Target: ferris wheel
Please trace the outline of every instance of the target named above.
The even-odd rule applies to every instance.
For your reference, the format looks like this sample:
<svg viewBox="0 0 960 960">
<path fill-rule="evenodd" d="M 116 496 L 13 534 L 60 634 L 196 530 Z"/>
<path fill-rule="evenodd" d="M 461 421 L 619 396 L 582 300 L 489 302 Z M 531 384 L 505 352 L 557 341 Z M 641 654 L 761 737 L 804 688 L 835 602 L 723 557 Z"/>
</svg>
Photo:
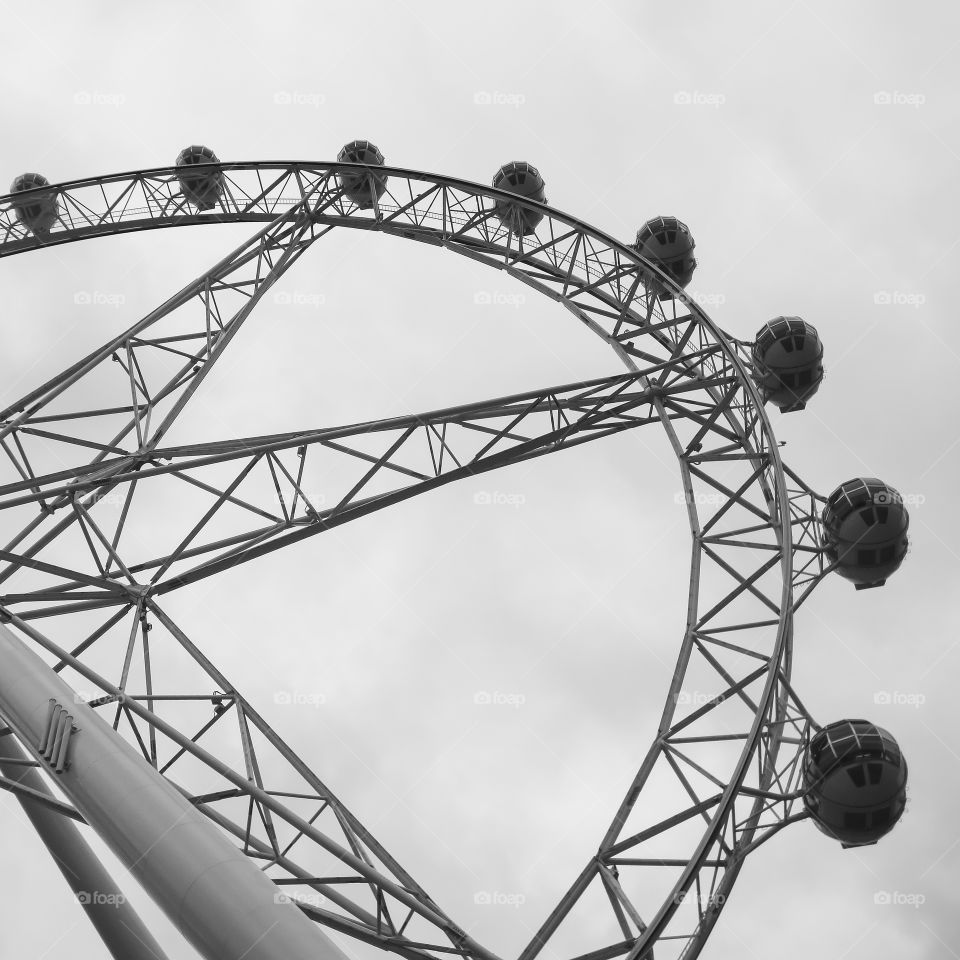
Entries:
<svg viewBox="0 0 960 960">
<path fill-rule="evenodd" d="M 893 828 L 905 809 L 907 765 L 892 735 L 863 719 L 817 724 L 791 684 L 793 613 L 831 571 L 862 589 L 883 584 L 907 554 L 908 515 L 898 491 L 875 478 L 853 478 L 823 498 L 782 462 L 766 410 L 801 411 L 822 383 L 824 347 L 814 326 L 797 317 L 775 317 L 748 342 L 721 331 L 685 291 L 696 265 L 692 232 L 673 216 L 651 218 L 629 246 L 547 205 L 543 177 L 530 163 L 509 162 L 488 186 L 388 165 L 373 143 L 354 140 L 330 163 L 223 163 L 207 147 L 189 146 L 167 167 L 52 184 L 36 173 L 19 176 L 0 204 L 0 257 L 135 230 L 226 223 L 251 223 L 253 236 L 138 322 L 0 411 L 0 719 L 0 787 L 16 795 L 114 957 L 131 960 L 166 956 L 75 826 L 88 823 L 205 958 L 262 960 L 345 957 L 326 930 L 414 959 L 498 960 L 462 928 L 333 792 L 320 769 L 294 753 L 167 609 L 165 596 L 254 559 L 449 483 L 647 425 L 660 425 L 676 456 L 692 540 L 688 602 L 676 665 L 649 748 L 596 850 L 518 958 L 533 960 L 546 948 L 571 960 L 696 957 L 714 927 L 747 855 L 787 825 L 806 818 L 847 847 L 874 843 Z M 406 416 L 271 435 L 176 444 L 166 437 L 266 292 L 309 248 L 336 228 L 373 231 L 443 249 L 504 272 L 558 303 L 610 347 L 626 371 Z M 163 542 L 136 535 L 153 521 L 163 503 Z M 568 949 L 569 933 L 597 931 L 587 948 Z"/>
</svg>

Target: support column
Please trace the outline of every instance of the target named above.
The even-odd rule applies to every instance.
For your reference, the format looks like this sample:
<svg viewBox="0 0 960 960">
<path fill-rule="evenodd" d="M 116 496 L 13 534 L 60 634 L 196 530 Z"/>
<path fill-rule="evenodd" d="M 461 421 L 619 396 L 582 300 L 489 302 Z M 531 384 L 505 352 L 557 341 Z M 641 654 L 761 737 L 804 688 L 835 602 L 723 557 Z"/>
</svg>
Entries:
<svg viewBox="0 0 960 960">
<path fill-rule="evenodd" d="M 89 823 L 206 960 L 347 960 L 346 955 L 290 901 L 278 894 L 278 889 L 261 871 L 91 708 L 75 701 L 74 691 L 6 626 L 0 625 L 0 711 L 36 758 L 60 771 L 57 783 Z"/>
<path fill-rule="evenodd" d="M 23 810 L 47 848 L 70 887 L 115 960 L 168 960 L 166 955 L 73 822 L 61 814 L 18 794 Z M 36 768 L 26 764 L 29 759 L 11 734 L 0 736 L 0 771 L 7 778 L 53 798 L 53 794 Z"/>
</svg>

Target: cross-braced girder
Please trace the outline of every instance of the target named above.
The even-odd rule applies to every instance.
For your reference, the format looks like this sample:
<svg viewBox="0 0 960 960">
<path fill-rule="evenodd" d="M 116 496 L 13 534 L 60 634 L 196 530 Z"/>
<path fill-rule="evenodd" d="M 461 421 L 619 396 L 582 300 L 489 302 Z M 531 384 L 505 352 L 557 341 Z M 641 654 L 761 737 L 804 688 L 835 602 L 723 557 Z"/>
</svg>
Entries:
<svg viewBox="0 0 960 960">
<path fill-rule="evenodd" d="M 43 504 L 48 519 L 14 550 L 1 552 L 0 581 L 29 570 L 45 574 L 42 587 L 0 594 L 0 602 L 16 605 L 24 620 L 56 613 L 56 603 L 110 606 L 127 603 L 132 596 L 161 594 L 450 482 L 554 452 L 660 420 L 654 401 L 705 392 L 725 382 L 719 377 L 700 380 L 685 379 L 668 386 L 641 386 L 657 370 L 652 369 L 547 389 L 416 415 L 329 429 L 140 451 L 100 460 L 86 468 L 23 480 L 0 487 L 0 510 L 20 514 Z M 122 560 L 117 551 L 126 524 L 135 522 L 137 504 L 149 511 L 151 480 L 176 480 L 193 487 L 199 517 L 187 517 L 170 553 L 159 557 L 134 556 L 128 546 Z M 56 540 L 47 541 L 47 527 L 62 527 L 68 521 L 80 526 L 90 551 L 85 570 L 61 568 L 44 558 L 55 552 Z M 204 540 L 204 532 L 226 507 L 234 508 L 231 526 Z M 341 461 L 356 468 L 337 471 Z M 38 542 L 47 542 L 45 549 L 31 549 Z M 136 484 L 136 495 L 125 495 Z"/>
<path fill-rule="evenodd" d="M 448 918 L 280 739 L 160 607 L 159 596 L 434 487 L 652 422 L 661 423 L 676 455 L 694 543 L 686 627 L 657 735 L 596 854 L 520 957 L 530 960 L 569 922 L 592 885 L 610 905 L 610 933 L 587 957 L 642 956 L 655 942 L 687 958 L 697 955 L 749 850 L 793 816 L 799 762 L 809 722 L 789 688 L 792 612 L 824 574 L 816 495 L 784 468 L 750 373 L 748 346 L 723 333 L 660 272 L 623 245 L 564 214 L 476 184 L 387 167 L 387 190 L 368 210 L 357 207 L 338 187 L 344 164 L 224 164 L 222 200 L 210 211 L 197 212 L 178 191 L 175 170 L 154 170 L 57 186 L 60 221 L 39 241 L 0 203 L 0 255 L 127 230 L 216 222 L 267 223 L 258 236 L 116 339 L 0 413 L 0 531 L 0 609 L 66 672 L 103 691 L 92 700 L 156 767 L 287 887 L 304 890 L 303 908 L 320 923 L 411 957 L 453 950 L 466 956 L 491 956 Z M 266 289 L 316 239 L 336 226 L 372 230 L 444 248 L 497 268 L 562 304 L 624 360 L 630 373 L 406 417 L 271 436 L 176 445 L 174 424 Z M 158 484 L 175 484 L 193 497 L 193 512 L 183 509 L 165 550 L 137 556 L 127 534 Z M 30 622 L 67 613 L 105 618 L 85 637 L 57 643 Z M 517 238 L 494 215 L 497 202 L 517 202 L 545 215 L 535 234 Z M 157 676 L 157 650 L 182 654 L 196 675 L 193 687 L 173 687 Z M 238 760 L 227 765 L 199 745 L 233 717 Z M 71 387 L 108 371 L 103 404 L 72 403 Z M 269 753 L 281 777 L 300 778 L 299 789 L 273 788 L 262 756 Z M 354 467 L 335 487 L 327 478 L 341 461 Z M 666 816 L 653 800 L 657 790 L 674 799 Z M 191 707 L 213 712 L 189 726 L 184 718 Z M 434 934 L 408 937 L 411 923 L 425 924 Z"/>
</svg>

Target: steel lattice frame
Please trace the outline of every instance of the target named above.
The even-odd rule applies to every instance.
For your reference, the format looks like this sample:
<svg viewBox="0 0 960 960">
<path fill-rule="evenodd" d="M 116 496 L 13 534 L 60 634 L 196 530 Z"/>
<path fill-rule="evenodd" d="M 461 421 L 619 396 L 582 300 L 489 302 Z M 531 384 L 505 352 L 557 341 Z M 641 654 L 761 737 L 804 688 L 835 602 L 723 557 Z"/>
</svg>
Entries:
<svg viewBox="0 0 960 960">
<path fill-rule="evenodd" d="M 530 960 L 583 909 L 607 901 L 609 927 L 579 958 L 641 957 L 656 943 L 657 957 L 698 955 L 749 851 L 802 812 L 799 764 L 813 721 L 790 687 L 792 613 L 824 575 L 817 495 L 784 466 L 750 371 L 749 345 L 721 332 L 700 309 L 630 248 L 565 214 L 487 187 L 416 171 L 385 167 L 387 191 L 371 209 L 360 209 L 342 191 L 337 172 L 364 170 L 351 164 L 222 163 L 223 193 L 216 208 L 200 213 L 182 197 L 173 168 L 81 180 L 16 196 L 17 204 L 55 193 L 61 218 L 39 240 L 18 222 L 10 197 L 0 198 L 0 257 L 102 235 L 160 227 L 229 222 L 263 223 L 254 237 L 118 337 L 0 412 L 0 525 L 0 614 L 77 687 L 98 690 L 91 703 L 212 820 L 231 835 L 317 923 L 407 957 L 494 958 L 443 911 L 202 653 L 158 602 L 163 595 L 248 560 L 449 482 L 654 422 L 662 424 L 678 460 L 693 541 L 688 610 L 680 651 L 656 736 L 597 851 L 519 958 Z M 179 446 L 163 444 L 170 428 L 265 292 L 313 243 L 337 226 L 373 230 L 445 248 L 502 270 L 560 303 L 613 348 L 629 372 L 421 414 L 311 431 Z M 171 544 L 144 551 L 130 533 L 160 487 L 190 494 L 194 515 L 170 516 Z M 509 201 L 544 214 L 536 233 L 519 239 L 493 213 L 496 201 Z M 233 750 L 204 748 L 230 722 L 237 724 Z M 158 662 L 177 656 L 175 676 L 164 676 Z M 36 620 L 65 617 L 42 633 Z"/>
</svg>

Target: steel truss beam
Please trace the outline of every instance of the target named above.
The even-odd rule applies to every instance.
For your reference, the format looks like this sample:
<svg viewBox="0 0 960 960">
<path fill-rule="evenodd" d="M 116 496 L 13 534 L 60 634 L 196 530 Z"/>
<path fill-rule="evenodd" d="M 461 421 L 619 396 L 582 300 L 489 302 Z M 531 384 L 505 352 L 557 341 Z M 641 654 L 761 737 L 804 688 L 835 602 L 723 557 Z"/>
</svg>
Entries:
<svg viewBox="0 0 960 960">
<path fill-rule="evenodd" d="M 368 211 L 357 208 L 339 189 L 338 174 L 357 169 L 343 164 L 224 164 L 224 195 L 215 209 L 201 214 L 184 202 L 171 168 L 56 185 L 61 221 L 40 241 L 17 223 L 9 198 L 0 199 L 0 255 L 127 230 L 216 222 L 267 222 L 256 238 L 119 337 L 1 413 L 0 440 L 8 475 L 0 477 L 0 520 L 13 528 L 0 555 L 1 612 L 79 685 L 93 684 L 100 692 L 92 699 L 156 766 L 268 870 L 318 922 L 404 955 L 493 956 L 466 936 L 269 727 L 158 604 L 159 595 L 446 482 L 651 422 L 661 422 L 678 459 L 693 543 L 687 623 L 657 735 L 595 855 L 521 955 L 530 960 L 598 894 L 610 904 L 609 931 L 587 957 L 644 956 L 656 942 L 658 955 L 697 956 L 748 853 L 796 815 L 799 763 L 811 722 L 789 685 L 793 612 L 824 574 L 816 495 L 784 467 L 748 367 L 750 346 L 722 332 L 664 276 L 628 248 L 571 217 L 487 187 L 390 167 L 387 191 Z M 316 239 L 335 226 L 374 230 L 444 248 L 497 268 L 559 302 L 616 351 L 631 373 L 426 414 L 344 427 L 190 445 L 171 445 L 167 434 L 265 289 Z M 162 481 L 183 483 L 205 501 L 182 525 L 174 547 L 158 556 L 135 557 L 125 535 L 146 492 Z M 91 633 L 59 642 L 36 631 L 31 619 L 100 609 L 109 614 Z M 544 214 L 535 235 L 517 239 L 495 217 L 494 203 L 507 201 Z M 116 396 L 95 409 L 71 398 L 73 385 L 108 368 Z M 354 463 L 359 472 L 343 490 L 314 489 L 310 471 L 332 459 Z M 230 716 L 237 723 L 238 760 L 228 764 L 199 745 Z M 163 685 L 155 675 L 158 651 L 184 658 L 177 686 Z M 93 670 L 90 658 L 110 649 L 111 676 Z M 659 790 L 675 799 L 668 816 L 653 802 Z M 210 532 L 232 511 L 237 528 Z M 76 539 L 68 561 L 58 552 L 69 534 Z M 103 514 L 108 497 L 119 497 L 116 517 Z M 178 310 L 201 306 L 185 323 Z M 184 719 L 201 707 L 214 715 Z"/>
<path fill-rule="evenodd" d="M 0 596 L 7 605 L 42 604 L 19 613 L 24 620 L 56 614 L 58 603 L 73 606 L 81 595 L 87 607 L 126 605 L 132 597 L 162 594 L 454 480 L 466 478 L 660 420 L 654 401 L 703 393 L 732 379 L 716 377 L 637 389 L 661 367 L 654 366 L 643 371 L 557 387 L 422 414 L 323 430 L 148 450 L 99 461 L 85 468 L 22 480 L 0 487 L 0 511 L 43 503 L 51 526 L 58 515 L 85 528 L 90 555 L 84 570 L 66 569 L 42 558 L 53 549 L 2 551 L 2 576 L 29 569 L 46 575 L 42 588 Z M 157 558 L 119 557 L 116 548 L 133 514 L 134 497 L 125 498 L 123 515 L 116 517 L 117 491 L 137 483 L 137 503 L 149 510 L 149 479 L 174 478 L 192 486 L 203 502 L 198 522 L 186 521 L 174 551 Z M 362 472 L 334 490 L 324 479 L 337 461 L 354 462 Z M 234 508 L 234 526 L 203 542 L 202 534 L 226 505 Z M 219 465 L 228 469 L 211 477 Z"/>
</svg>

